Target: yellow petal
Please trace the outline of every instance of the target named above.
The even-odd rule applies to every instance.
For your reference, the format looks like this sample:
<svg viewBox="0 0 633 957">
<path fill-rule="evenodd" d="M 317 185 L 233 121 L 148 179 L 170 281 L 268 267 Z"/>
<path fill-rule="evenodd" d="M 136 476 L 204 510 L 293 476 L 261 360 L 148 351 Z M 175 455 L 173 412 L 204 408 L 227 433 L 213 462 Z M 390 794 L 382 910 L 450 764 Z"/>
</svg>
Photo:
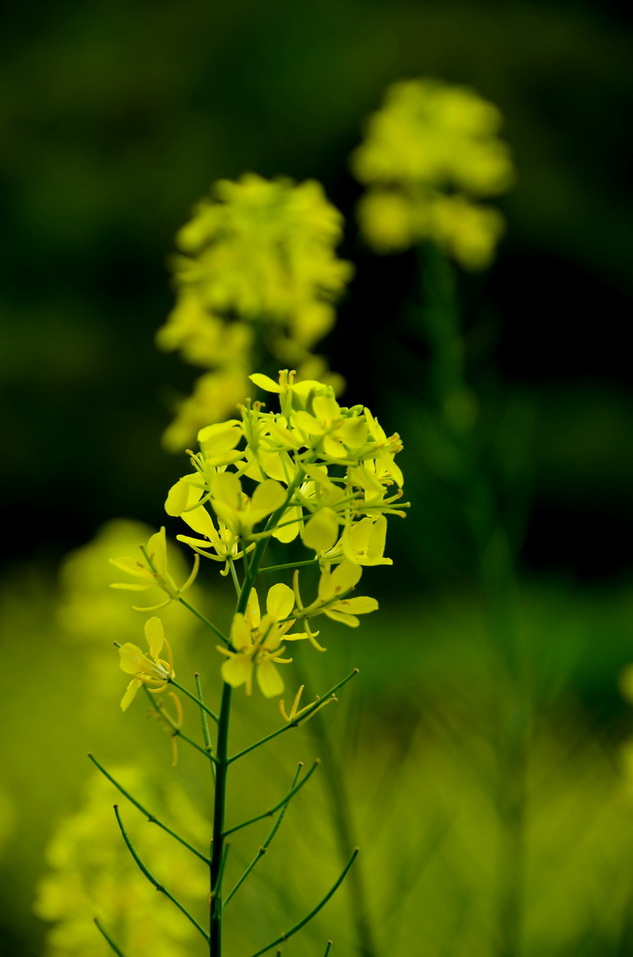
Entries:
<svg viewBox="0 0 633 957">
<path fill-rule="evenodd" d="M 293 506 L 285 511 L 282 518 L 283 524 L 273 534 L 274 538 L 283 543 L 288 543 L 296 538 L 300 530 L 303 514 L 303 509 L 299 506 Z"/>
<path fill-rule="evenodd" d="M 142 684 L 141 680 L 133 679 L 129 683 L 126 691 L 121 702 L 121 710 L 126 711 Z"/>
<path fill-rule="evenodd" d="M 254 384 L 264 391 L 276 393 L 281 393 L 281 387 L 268 376 L 260 373 L 254 373 L 248 377 Z"/>
<path fill-rule="evenodd" d="M 286 498 L 286 493 L 282 485 L 278 482 L 271 479 L 267 479 L 256 487 L 252 497 L 252 509 L 263 516 L 270 514 L 282 506 Z"/>
<path fill-rule="evenodd" d="M 313 549 L 318 553 L 322 553 L 333 546 L 338 536 L 338 521 L 336 515 L 332 509 L 325 507 L 315 512 L 304 527 L 301 537 L 306 547 Z"/>
<path fill-rule="evenodd" d="M 345 445 L 354 448 L 360 448 L 365 444 L 368 434 L 368 429 L 366 421 L 362 417 L 355 416 L 352 418 L 346 419 L 337 434 Z"/>
<path fill-rule="evenodd" d="M 147 544 L 147 552 L 157 572 L 162 576 L 167 576 L 167 570 L 166 534 L 164 526 L 159 531 L 150 537 Z"/>
<path fill-rule="evenodd" d="M 191 528 L 196 532 L 212 540 L 217 539 L 217 533 L 211 516 L 204 506 L 200 506 L 189 511 L 185 512 L 181 515 L 182 520 Z"/>
<path fill-rule="evenodd" d="M 222 472 L 215 476 L 213 480 L 212 491 L 212 497 L 235 511 L 239 508 L 242 489 L 240 480 L 235 473 L 229 472 Z"/>
<path fill-rule="evenodd" d="M 281 694 L 284 688 L 284 683 L 280 674 L 272 660 L 264 660 L 258 664 L 257 673 L 257 680 L 262 693 L 267 697 L 272 697 Z"/>
<path fill-rule="evenodd" d="M 136 645 L 129 643 L 125 643 L 119 648 L 120 662 L 120 666 L 123 671 L 128 674 L 135 675 L 146 672 L 152 665 L 152 664 L 142 650 Z"/>
<path fill-rule="evenodd" d="M 236 613 L 232 622 L 230 636 L 233 647 L 239 650 L 248 648 L 253 645 L 251 630 L 245 619 L 244 615 L 240 613 Z"/>
<path fill-rule="evenodd" d="M 238 687 L 245 683 L 250 683 L 252 670 L 252 661 L 249 656 L 238 654 L 226 660 L 221 667 L 221 674 L 224 681 L 233 687 Z"/>
<path fill-rule="evenodd" d="M 190 481 L 191 477 L 188 476 L 181 479 L 170 488 L 164 507 L 167 514 L 171 516 L 178 516 L 186 510 L 190 508 L 201 498 L 202 490 L 193 486 Z"/>
<path fill-rule="evenodd" d="M 315 415 L 322 421 L 330 423 L 339 418 L 341 414 L 339 405 L 333 397 L 328 395 L 319 395 L 314 398 L 312 405 Z"/>
<path fill-rule="evenodd" d="M 158 617 L 154 616 L 146 621 L 144 628 L 145 634 L 149 647 L 151 655 L 154 659 L 158 658 L 163 646 L 164 640 L 164 632 L 161 620 Z"/>
<path fill-rule="evenodd" d="M 267 610 L 269 614 L 274 620 L 278 622 L 289 617 L 294 607 L 294 593 L 292 589 L 283 583 L 277 583 L 270 588 L 268 592 L 266 604 Z"/>
</svg>

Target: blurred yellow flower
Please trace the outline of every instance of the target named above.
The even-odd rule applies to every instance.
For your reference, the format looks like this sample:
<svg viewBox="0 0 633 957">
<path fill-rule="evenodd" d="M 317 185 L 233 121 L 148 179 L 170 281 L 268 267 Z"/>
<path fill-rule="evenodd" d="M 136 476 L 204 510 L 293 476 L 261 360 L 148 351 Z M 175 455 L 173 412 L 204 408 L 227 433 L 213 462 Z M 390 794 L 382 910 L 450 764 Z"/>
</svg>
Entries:
<svg viewBox="0 0 633 957">
<path fill-rule="evenodd" d="M 211 370 L 196 383 L 194 394 L 179 405 L 176 418 L 163 436 L 166 447 L 175 450 L 184 446 L 201 426 L 224 419 L 250 391 L 245 376 L 262 362 L 261 350 L 299 370 L 299 376 L 305 378 L 317 367 L 340 391 L 342 378 L 327 373 L 325 362 L 311 352 L 316 343 L 329 332 L 335 320 L 334 305 L 352 274 L 351 264 L 337 258 L 334 250 L 342 235 L 342 216 L 325 198 L 322 187 L 315 180 L 297 184 L 285 178 L 270 180 L 249 173 L 236 182 L 224 180 L 215 183 L 211 197 L 199 203 L 190 222 L 176 236 L 180 252 L 173 261 L 177 293 L 177 304 L 156 336 L 158 346 L 167 350 L 180 349 L 183 359 Z"/>
<path fill-rule="evenodd" d="M 423 240 L 435 242 L 467 269 L 478 270 L 489 265 L 503 230 L 503 217 L 495 210 L 478 205 L 477 199 L 498 195 L 508 190 L 514 182 L 515 172 L 509 148 L 498 136 L 502 118 L 498 109 L 469 88 L 430 79 L 416 79 L 395 83 L 388 89 L 383 105 L 369 120 L 365 139 L 351 156 L 353 174 L 369 188 L 359 204 L 359 217 L 362 231 L 368 243 L 379 252 L 397 252 Z"/>
<path fill-rule="evenodd" d="M 174 907 L 166 907 L 164 899 L 142 878 L 123 841 L 114 839 L 112 805 L 120 795 L 99 771 L 85 783 L 81 805 L 58 823 L 46 849 L 46 873 L 38 880 L 34 910 L 39 918 L 50 923 L 41 950 L 42 957 L 81 957 L 110 953 L 92 922 L 96 915 L 126 955 L 151 953 L 155 957 L 185 957 L 193 952 L 201 938 L 193 927 Z M 160 873 L 169 876 L 170 889 L 202 922 L 209 876 L 192 854 L 133 810 L 126 818 L 126 829 L 141 855 L 160 862 Z M 184 788 L 168 777 L 152 776 L 160 784 L 151 786 L 136 767 L 117 767 L 110 769 L 117 780 L 154 810 L 176 824 L 180 834 L 196 846 L 205 847 L 209 825 Z"/>
</svg>

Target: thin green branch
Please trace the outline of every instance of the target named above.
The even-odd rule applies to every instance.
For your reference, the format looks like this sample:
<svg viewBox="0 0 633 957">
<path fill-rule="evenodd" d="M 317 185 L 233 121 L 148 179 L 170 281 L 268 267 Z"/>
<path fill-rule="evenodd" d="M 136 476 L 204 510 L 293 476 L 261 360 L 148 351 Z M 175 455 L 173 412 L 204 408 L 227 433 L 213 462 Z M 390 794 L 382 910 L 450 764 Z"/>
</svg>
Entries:
<svg viewBox="0 0 633 957">
<path fill-rule="evenodd" d="M 330 940 L 328 940 L 326 946 L 324 957 L 328 957 L 333 942 Z"/>
<path fill-rule="evenodd" d="M 155 878 L 139 857 L 130 840 L 126 832 L 119 813 L 118 806 L 114 804 L 114 812 L 122 834 L 125 843 L 135 862 L 143 874 L 155 888 L 159 892 L 163 893 L 181 912 L 191 922 L 207 941 L 209 941 L 209 936 L 205 930 L 178 900 Z"/>
<path fill-rule="evenodd" d="M 206 865 L 210 865 L 210 859 L 200 852 L 187 841 L 152 814 L 123 787 L 97 760 L 90 752 L 87 756 L 91 761 L 99 770 L 117 789 L 120 793 L 124 796 L 143 814 L 147 817 L 148 822 L 155 824 L 171 836 L 191 852 L 202 860 Z"/>
<path fill-rule="evenodd" d="M 110 937 L 101 924 L 98 918 L 93 918 L 94 922 L 97 928 L 108 944 L 114 953 L 118 955 L 118 957 L 125 957 L 124 953 L 121 950 L 114 942 Z"/>
<path fill-rule="evenodd" d="M 334 894 L 345 878 L 359 852 L 357 847 L 352 854 L 340 876 L 330 890 L 315 908 L 301 921 L 284 934 L 266 946 L 255 953 L 252 957 L 258 957 L 279 944 L 285 942 L 315 917 L 317 913 L 321 910 Z"/>
<path fill-rule="evenodd" d="M 164 720 L 171 730 L 172 736 L 181 738 L 216 766 L 218 762 L 214 755 L 210 754 L 187 735 L 183 733 L 171 716 L 158 704 L 149 690 L 145 687 L 147 694 L 152 705 L 162 720 Z"/>
<path fill-rule="evenodd" d="M 260 573 L 273 572 L 288 569 L 293 569 L 305 566 L 311 566 L 318 565 L 319 563 L 318 559 L 312 559 L 310 560 L 306 560 L 281 564 L 271 566 L 267 566 L 260 569 Z"/>
<path fill-rule="evenodd" d="M 241 589 L 241 584 L 239 580 L 233 559 L 229 559 L 228 562 L 231 575 L 234 585 L 237 594 L 239 594 Z M 246 560 L 245 563 L 246 566 Z"/>
<path fill-rule="evenodd" d="M 211 888 L 211 899 L 215 896 L 216 889 L 221 887 L 228 854 L 231 846 L 229 842 L 224 842 L 221 861 L 217 876 Z"/>
<path fill-rule="evenodd" d="M 282 800 L 272 808 L 250 819 L 223 832 L 225 838 L 232 833 L 268 817 L 274 814 L 289 803 L 292 798 L 307 782 L 321 762 L 317 759 L 301 781 L 292 788 Z"/>
<path fill-rule="evenodd" d="M 222 957 L 222 879 L 225 860 L 224 839 L 223 832 L 227 793 L 228 759 L 228 740 L 232 694 L 232 687 L 225 682 L 223 686 L 217 737 L 217 770 L 214 802 L 210 878 L 210 953 L 215 957 Z"/>
<path fill-rule="evenodd" d="M 297 727 L 308 719 L 318 710 L 324 705 L 325 701 L 333 696 L 337 690 L 338 690 L 359 673 L 359 669 L 355 668 L 352 672 L 334 686 L 323 696 L 317 699 L 300 712 L 294 719 L 275 731 L 273 732 L 229 758 L 229 763 L 232 763 L 245 755 L 289 730 Z"/>
<path fill-rule="evenodd" d="M 210 629 L 228 646 L 230 643 L 226 637 L 219 628 L 215 625 L 185 599 L 179 596 L 178 601 L 200 620 L 204 625 Z"/>
<path fill-rule="evenodd" d="M 218 716 L 206 706 L 201 698 L 197 697 L 190 692 L 183 686 L 181 685 L 172 678 L 170 678 L 169 682 L 191 700 L 210 717 L 217 723 L 218 721 Z"/>
<path fill-rule="evenodd" d="M 213 756 L 213 745 L 210 734 L 207 716 L 208 710 L 204 705 L 202 688 L 201 685 L 200 674 L 196 673 L 194 676 L 200 707 L 200 715 L 203 738 L 205 745 L 205 749 L 209 756 Z M 210 765 L 214 782 L 215 782 L 215 765 L 212 761 Z"/>
<path fill-rule="evenodd" d="M 278 816 L 265 840 L 259 848 L 257 853 L 225 899 L 224 906 L 226 907 L 237 891 L 247 878 L 257 864 L 266 853 L 280 826 L 289 805 L 289 798 L 282 807 Z M 293 790 L 299 777 L 303 763 L 300 762 L 295 773 L 287 799 Z"/>
</svg>

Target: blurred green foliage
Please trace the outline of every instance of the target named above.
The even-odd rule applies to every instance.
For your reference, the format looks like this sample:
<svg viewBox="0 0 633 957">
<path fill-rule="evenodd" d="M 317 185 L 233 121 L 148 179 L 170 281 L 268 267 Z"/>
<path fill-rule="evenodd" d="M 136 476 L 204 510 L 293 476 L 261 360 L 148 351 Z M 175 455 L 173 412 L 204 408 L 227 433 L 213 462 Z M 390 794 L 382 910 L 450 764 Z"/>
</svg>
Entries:
<svg viewBox="0 0 633 957">
<path fill-rule="evenodd" d="M 120 715 L 116 663 L 105 664 L 113 636 L 103 623 L 103 685 L 87 648 L 73 647 L 56 615 L 55 569 L 66 550 L 90 540 L 103 521 L 123 513 L 158 526 L 165 490 L 182 473 L 184 460 L 166 457 L 159 444 L 175 395 L 188 393 L 195 372 L 153 349 L 153 338 L 173 303 L 165 261 L 191 205 L 215 179 L 248 172 L 318 179 L 349 221 L 343 254 L 357 263 L 357 277 L 328 346 L 334 365 L 349 378 L 349 401 L 365 400 L 405 438 L 404 466 L 413 510 L 390 544 L 396 567 L 383 589 L 381 621 L 340 642 L 351 664 L 362 666 L 360 727 L 328 708 L 322 720 L 346 728 L 346 759 L 360 808 L 359 841 L 367 851 L 366 872 L 391 953 L 411 954 L 424 938 L 433 954 L 490 954 L 490 797 L 486 795 L 491 689 L 464 536 L 427 409 L 425 342 L 405 303 L 415 294 L 413 257 L 371 260 L 357 237 L 352 214 L 359 193 L 346 164 L 366 118 L 394 78 L 431 74 L 471 85 L 501 108 L 519 169 L 519 185 L 503 203 L 510 230 L 490 277 L 463 281 L 470 376 L 480 396 L 494 475 L 519 491 L 511 528 L 522 561 L 521 628 L 540 711 L 530 774 L 534 814 L 526 955 L 622 956 L 630 951 L 630 800 L 618 775 L 619 746 L 632 724 L 617 690 L 617 673 L 632 658 L 633 599 L 630 550 L 633 410 L 628 355 L 620 342 L 633 291 L 631 198 L 626 185 L 632 140 L 627 117 L 633 87 L 631 26 L 615 5 L 581 2 L 435 2 L 342 0 L 212 3 L 133 0 L 84 5 L 40 2 L 7 6 L 0 46 L 0 190 L 4 222 L 0 295 L 0 427 L 5 438 L 1 477 L 3 527 L 28 519 L 18 536 L 6 534 L 1 606 L 3 773 L 0 783 L 1 950 L 15 956 L 40 954 L 42 930 L 29 911 L 52 824 L 77 806 L 89 750 L 115 762 L 138 759 L 148 732 L 143 713 Z M 283 863 L 268 886 L 278 888 L 278 909 L 311 904 L 331 878 L 331 854 L 319 851 L 290 906 Z M 346 926 L 342 897 L 315 924 L 315 948 L 336 925 L 345 952 Z M 315 788 L 289 816 L 288 846 L 303 841 Z M 384 820 L 386 768 L 390 795 L 401 795 L 393 820 Z M 166 737 L 159 767 L 172 758 Z"/>
</svg>

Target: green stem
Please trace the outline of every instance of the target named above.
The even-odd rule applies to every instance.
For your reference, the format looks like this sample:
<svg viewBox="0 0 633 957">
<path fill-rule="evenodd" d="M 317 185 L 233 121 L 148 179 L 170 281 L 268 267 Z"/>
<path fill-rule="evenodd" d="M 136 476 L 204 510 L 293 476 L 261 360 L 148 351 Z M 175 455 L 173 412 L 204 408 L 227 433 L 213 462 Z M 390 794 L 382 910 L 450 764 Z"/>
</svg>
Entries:
<svg viewBox="0 0 633 957">
<path fill-rule="evenodd" d="M 208 865 L 210 864 L 209 859 L 175 832 L 153 815 L 122 786 L 94 757 L 90 752 L 87 756 L 100 771 L 119 791 L 124 796 L 143 814 L 147 817 L 148 822 L 153 823 L 162 829 Z"/>
<path fill-rule="evenodd" d="M 227 792 L 228 760 L 228 740 L 232 687 L 224 682 L 223 687 L 216 746 L 216 776 L 213 821 L 212 856 L 210 874 L 210 891 L 211 895 L 210 912 L 210 957 L 222 957 L 222 912 L 223 908 L 221 883 L 224 855 L 224 822 Z"/>
<path fill-rule="evenodd" d="M 422 290 L 427 333 L 432 352 L 431 382 L 443 425 L 459 462 L 459 490 L 477 559 L 477 572 L 483 599 L 493 657 L 501 674 L 493 676 L 506 697 L 499 702 L 499 713 L 495 722 L 497 769 L 495 788 L 500 824 L 497 902 L 498 934 L 497 957 L 520 957 L 522 950 L 522 914 L 524 890 L 525 845 L 525 771 L 528 743 L 530 704 L 516 624 L 516 586 L 513 554 L 486 465 L 483 461 L 474 422 L 459 417 L 459 398 L 467 398 L 470 392 L 464 372 L 465 360 L 454 269 L 437 249 L 428 249 L 422 268 Z"/>
<path fill-rule="evenodd" d="M 222 957 L 222 915 L 223 911 L 222 888 L 223 867 L 225 858 L 225 841 L 224 824 L 227 794 L 229 763 L 228 746 L 232 687 L 225 682 L 223 687 L 218 726 L 216 748 L 216 779 L 213 815 L 213 830 L 210 875 L 210 957 Z M 235 614 L 246 613 L 248 600 L 270 539 L 266 537 L 257 541 L 249 561 L 244 551 L 244 577 L 239 592 Z M 301 471 L 288 486 L 284 503 L 267 519 L 266 530 L 274 528 L 287 506 L 301 478 Z"/>
<path fill-rule="evenodd" d="M 333 696 L 335 692 L 348 682 L 352 678 L 359 673 L 359 669 L 355 668 L 352 672 L 334 686 L 321 698 L 315 701 L 309 706 L 302 710 L 295 719 L 251 745 L 229 758 L 229 763 L 233 762 L 273 739 L 305 722 L 311 715 L 324 706 L 325 701 Z"/>
<path fill-rule="evenodd" d="M 224 642 L 227 646 L 230 644 L 228 640 L 218 627 L 215 625 L 185 599 L 179 596 L 178 601 L 200 620 L 203 624 L 215 633 L 217 637 Z"/>
<path fill-rule="evenodd" d="M 139 857 L 130 840 L 126 832 L 121 819 L 117 805 L 114 805 L 115 815 L 118 823 L 125 843 L 135 862 L 148 881 L 154 886 L 156 890 L 165 895 L 183 914 L 196 928 L 207 941 L 210 937 L 203 928 L 187 910 L 153 875 Z"/>
<path fill-rule="evenodd" d="M 225 838 L 232 833 L 259 821 L 274 814 L 281 808 L 286 807 L 294 795 L 305 785 L 320 763 L 317 758 L 312 766 L 303 779 L 291 789 L 285 797 L 276 805 L 272 808 L 242 823 L 224 831 Z"/>
<path fill-rule="evenodd" d="M 168 679 L 169 683 L 172 684 L 180 691 L 197 705 L 197 706 L 217 723 L 218 723 L 218 716 L 206 706 L 199 696 L 198 698 L 190 692 L 183 686 L 176 682 L 173 677 Z"/>
<path fill-rule="evenodd" d="M 280 564 L 271 566 L 267 566 L 260 569 L 261 573 L 271 572 L 288 569 L 293 569 L 305 566 L 313 566 L 318 564 L 318 559 L 311 559 L 300 561 Z"/>
<path fill-rule="evenodd" d="M 316 915 L 325 905 L 331 898 L 345 878 L 359 852 L 357 847 L 353 852 L 344 869 L 340 876 L 330 890 L 315 908 L 301 921 L 284 934 L 263 948 L 256 952 L 252 957 L 258 957 L 279 944 L 285 942 L 316 916 Z"/>
<path fill-rule="evenodd" d="M 266 853 L 282 822 L 288 807 L 290 794 L 293 790 L 299 777 L 303 764 L 300 763 L 294 776 L 287 799 L 283 804 L 279 814 L 266 838 L 260 847 L 254 859 L 252 860 L 227 896 L 225 902 L 225 908 L 232 898 L 250 874 L 257 864 Z"/>
<path fill-rule="evenodd" d="M 152 705 L 160 717 L 171 729 L 172 736 L 180 738 L 204 756 L 213 764 L 217 764 L 217 759 L 188 736 L 184 734 L 165 709 L 161 708 L 154 698 L 150 691 L 145 686 L 145 690 Z"/>
<path fill-rule="evenodd" d="M 197 694 L 199 701 L 201 723 L 203 738 L 205 745 L 205 749 L 211 757 L 213 754 L 213 745 L 211 740 L 207 715 L 210 713 L 204 704 L 200 675 L 196 672 L 194 679 L 196 684 Z M 215 764 L 210 764 L 214 783 L 215 781 Z M 213 716 L 217 723 L 217 717 Z"/>
<path fill-rule="evenodd" d="M 118 957 L 126 957 L 123 953 L 110 937 L 103 927 L 98 919 L 94 918 L 94 922 L 97 928 L 108 944 L 114 953 L 118 955 Z"/>
</svg>

